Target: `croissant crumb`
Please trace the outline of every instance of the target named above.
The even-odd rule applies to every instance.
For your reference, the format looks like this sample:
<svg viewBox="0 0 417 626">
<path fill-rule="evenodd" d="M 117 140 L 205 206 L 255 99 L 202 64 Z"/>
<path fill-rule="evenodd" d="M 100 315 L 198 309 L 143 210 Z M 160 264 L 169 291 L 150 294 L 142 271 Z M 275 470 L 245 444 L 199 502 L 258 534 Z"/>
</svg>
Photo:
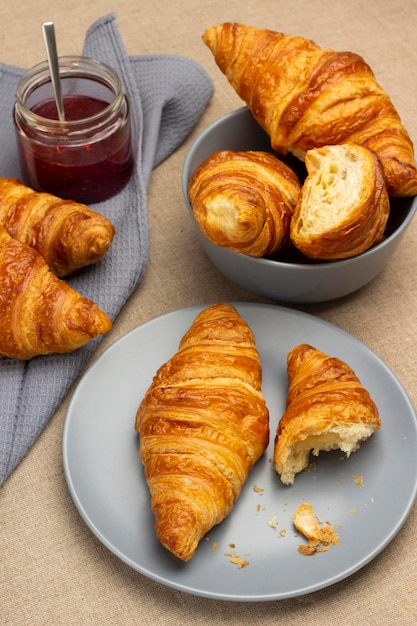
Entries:
<svg viewBox="0 0 417 626">
<path fill-rule="evenodd" d="M 328 521 L 324 524 L 320 523 L 315 513 L 313 506 L 309 503 L 302 503 L 297 508 L 293 517 L 294 525 L 298 531 L 306 537 L 308 544 L 301 544 L 298 549 L 301 554 L 308 556 L 321 552 L 327 551 L 333 545 L 339 545 L 339 538 L 333 526 Z"/>
</svg>

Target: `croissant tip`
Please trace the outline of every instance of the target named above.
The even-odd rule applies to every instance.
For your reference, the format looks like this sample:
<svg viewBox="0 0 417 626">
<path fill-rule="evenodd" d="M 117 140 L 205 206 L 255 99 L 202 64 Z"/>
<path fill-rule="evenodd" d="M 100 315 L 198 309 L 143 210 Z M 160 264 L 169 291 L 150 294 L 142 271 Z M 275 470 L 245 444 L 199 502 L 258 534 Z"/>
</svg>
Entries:
<svg viewBox="0 0 417 626">
<path fill-rule="evenodd" d="M 181 505 L 181 510 L 174 506 L 172 507 L 166 507 L 164 512 L 163 519 L 157 519 L 155 526 L 155 532 L 161 544 L 176 557 L 183 561 L 189 561 L 194 555 L 199 542 L 194 529 L 198 526 L 195 517 L 192 513 L 188 515 Z M 185 529 L 190 529 L 186 533 Z M 169 514 L 166 510 L 169 509 Z"/>
</svg>

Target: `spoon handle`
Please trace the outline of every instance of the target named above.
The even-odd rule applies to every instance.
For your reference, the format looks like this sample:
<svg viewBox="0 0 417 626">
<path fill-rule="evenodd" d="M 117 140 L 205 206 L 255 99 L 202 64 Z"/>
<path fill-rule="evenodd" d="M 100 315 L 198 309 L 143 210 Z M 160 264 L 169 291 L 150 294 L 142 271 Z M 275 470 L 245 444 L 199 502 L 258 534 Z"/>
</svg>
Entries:
<svg viewBox="0 0 417 626">
<path fill-rule="evenodd" d="M 61 90 L 61 83 L 60 79 L 57 49 L 54 26 L 54 22 L 46 22 L 42 24 L 42 29 L 51 76 L 51 80 L 55 98 L 58 114 L 59 121 L 65 121 L 65 118 L 63 102 Z"/>
</svg>

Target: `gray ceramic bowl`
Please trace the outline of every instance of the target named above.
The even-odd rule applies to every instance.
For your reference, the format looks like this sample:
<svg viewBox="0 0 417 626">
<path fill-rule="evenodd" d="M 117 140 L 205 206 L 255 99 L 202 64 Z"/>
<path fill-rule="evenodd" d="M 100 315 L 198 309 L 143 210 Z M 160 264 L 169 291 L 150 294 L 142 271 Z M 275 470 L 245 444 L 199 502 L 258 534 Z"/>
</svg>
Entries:
<svg viewBox="0 0 417 626">
<path fill-rule="evenodd" d="M 199 164 L 215 151 L 227 149 L 232 150 L 270 150 L 269 138 L 256 122 L 247 107 L 243 107 L 222 117 L 205 130 L 191 147 L 184 163 L 182 178 L 183 193 L 202 246 L 211 261 L 221 272 L 238 285 L 255 294 L 278 301 L 297 303 L 308 303 L 328 301 L 352 293 L 367 284 L 384 268 L 399 244 L 417 209 L 417 198 L 398 198 L 391 200 L 391 212 L 387 228 L 387 237 L 383 242 L 362 254 L 350 259 L 331 262 L 280 261 L 256 258 L 231 251 L 213 244 L 202 234 L 193 217 L 187 191 L 189 179 Z M 299 168 L 298 174 L 302 177 L 304 165 L 293 161 L 294 168 Z"/>
</svg>

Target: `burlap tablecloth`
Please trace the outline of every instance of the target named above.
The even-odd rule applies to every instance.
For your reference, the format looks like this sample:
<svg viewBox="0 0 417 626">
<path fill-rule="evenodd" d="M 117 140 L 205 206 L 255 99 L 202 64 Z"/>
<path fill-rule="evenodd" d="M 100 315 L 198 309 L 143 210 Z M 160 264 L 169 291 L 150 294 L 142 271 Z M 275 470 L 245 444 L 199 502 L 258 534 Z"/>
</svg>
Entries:
<svg viewBox="0 0 417 626">
<path fill-rule="evenodd" d="M 190 305 L 224 300 L 262 301 L 230 283 L 211 265 L 200 248 L 182 198 L 180 179 L 183 162 L 191 143 L 210 122 L 242 104 L 213 63 L 212 57 L 200 39 L 205 27 L 224 21 L 237 21 L 309 37 L 324 47 L 352 50 L 364 56 L 395 103 L 412 138 L 417 145 L 417 51 L 416 42 L 417 4 L 416 0 L 335 1 L 231 0 L 164 2 L 158 0 L 74 2 L 22 0 L 18 3 L 3 3 L 0 8 L 1 62 L 25 68 L 45 58 L 40 23 L 53 19 L 56 27 L 60 54 L 80 54 L 86 30 L 94 20 L 111 11 L 116 11 L 118 25 L 128 54 L 178 54 L 194 59 L 208 71 L 216 86 L 215 96 L 193 132 L 179 149 L 152 173 L 148 193 L 150 252 L 146 273 L 92 359 L 132 328 L 163 313 Z M 345 626 L 415 624 L 417 620 L 417 512 L 415 508 L 394 540 L 376 559 L 347 579 L 328 588 L 300 598 L 261 603 L 223 602 L 192 596 L 158 584 L 125 565 L 95 538 L 79 515 L 68 492 L 63 473 L 61 435 L 71 391 L 29 453 L 0 490 L 0 624 L 9 626 L 92 625 L 195 624 L 232 624 L 341 625 Z M 361 291 L 332 303 L 296 307 L 338 325 L 371 347 L 396 374 L 413 402 L 417 403 L 416 375 L 417 329 L 417 261 L 415 253 L 417 222 L 413 223 L 387 269 Z M 386 507 L 390 508 L 390 496 L 387 492 Z"/>
</svg>

